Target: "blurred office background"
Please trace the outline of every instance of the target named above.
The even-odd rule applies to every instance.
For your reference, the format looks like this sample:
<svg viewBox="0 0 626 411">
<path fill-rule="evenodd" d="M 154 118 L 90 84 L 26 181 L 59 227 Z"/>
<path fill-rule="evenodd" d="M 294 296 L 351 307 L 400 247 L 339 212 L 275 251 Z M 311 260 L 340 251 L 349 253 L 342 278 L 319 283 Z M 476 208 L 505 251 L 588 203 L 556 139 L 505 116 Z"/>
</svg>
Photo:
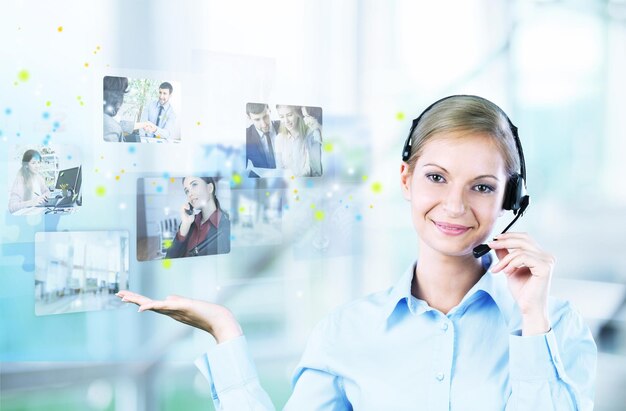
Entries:
<svg viewBox="0 0 626 411">
<path fill-rule="evenodd" d="M 324 154 L 325 175 L 312 186 L 288 180 L 280 241 L 233 247 L 230 255 L 177 261 L 167 269 L 159 262 L 138 263 L 131 248 L 130 288 L 158 298 L 174 293 L 225 303 L 238 317 L 248 338 L 263 385 L 280 408 L 290 395 L 289 380 L 313 325 L 338 305 L 392 285 L 418 252 L 408 206 L 398 190 L 399 153 L 412 119 L 435 99 L 454 93 L 480 94 L 500 104 L 519 128 L 525 152 L 532 205 L 516 229 L 532 233 L 539 243 L 558 257 L 552 294 L 571 300 L 584 315 L 599 346 L 596 411 L 619 411 L 626 403 L 626 243 L 626 185 L 623 176 L 626 153 L 626 131 L 622 124 L 626 100 L 626 3 L 621 0 L 595 0 L 341 1 L 275 0 L 263 1 L 121 1 L 53 2 L 16 1 L 3 8 L 0 108 L 26 106 L 16 74 L 26 66 L 34 73 L 55 73 L 33 90 L 34 96 L 70 89 L 68 100 L 76 101 L 82 89 L 99 89 L 101 78 L 85 76 L 86 68 L 140 70 L 193 72 L 200 55 L 215 53 L 269 63 L 269 96 L 285 103 L 320 106 L 324 109 L 324 137 L 334 147 Z M 2 325 L 2 362 L 0 366 L 0 409 L 5 410 L 209 410 L 213 408 L 208 385 L 192 364 L 212 341 L 209 336 L 152 313 L 137 314 L 130 306 L 119 310 L 32 319 L 32 273 L 20 272 L 20 278 L 8 279 L 23 263 L 14 257 L 3 257 Z M 66 103 L 68 131 L 83 135 L 87 161 L 99 162 L 97 150 L 86 147 L 100 138 L 95 116 Z M 29 120 L 14 121 L 6 114 L 0 122 L 4 147 Z M 207 99 L 219 99 L 228 90 L 206 90 Z M 23 287 L 23 299 L 6 288 L 7 282 Z M 225 143 L 241 144 L 244 129 L 240 135 L 224 136 Z M 33 326 L 19 328 L 14 318 Z M 6 234 L 14 231 L 5 218 Z M 89 109 L 99 114 L 97 100 Z M 324 212 L 314 215 L 309 204 Z M 15 241 L 3 233 L 4 243 Z"/>
</svg>

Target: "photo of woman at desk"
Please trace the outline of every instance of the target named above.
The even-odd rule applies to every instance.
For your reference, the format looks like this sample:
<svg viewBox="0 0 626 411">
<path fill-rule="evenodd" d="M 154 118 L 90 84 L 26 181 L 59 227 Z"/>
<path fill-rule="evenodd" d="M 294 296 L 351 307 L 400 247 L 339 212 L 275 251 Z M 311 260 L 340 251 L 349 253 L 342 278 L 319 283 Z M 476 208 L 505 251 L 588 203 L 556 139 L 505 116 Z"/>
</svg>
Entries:
<svg viewBox="0 0 626 411">
<path fill-rule="evenodd" d="M 25 151 L 22 157 L 22 163 L 10 191 L 8 208 L 10 213 L 14 214 L 23 209 L 39 206 L 47 201 L 50 192 L 43 177 L 40 173 L 40 169 L 42 158 L 41 154 L 36 150 L 30 149 Z"/>
<path fill-rule="evenodd" d="M 80 154 L 77 148 L 69 145 L 53 146 L 44 145 L 32 146 L 17 146 L 12 157 L 17 171 L 15 178 L 9 189 L 9 196 L 8 211 L 14 215 L 24 215 L 70 213 L 74 211 L 76 206 L 82 205 L 81 185 L 82 177 L 80 158 Z"/>
<path fill-rule="evenodd" d="M 211 177 L 201 177 L 189 176 L 182 179 L 183 187 L 186 198 L 180 209 L 180 225 L 171 245 L 167 250 L 166 258 L 174 258 L 204 255 L 224 254 L 230 252 L 230 222 L 228 214 L 221 208 L 216 191 L 216 180 Z"/>
</svg>

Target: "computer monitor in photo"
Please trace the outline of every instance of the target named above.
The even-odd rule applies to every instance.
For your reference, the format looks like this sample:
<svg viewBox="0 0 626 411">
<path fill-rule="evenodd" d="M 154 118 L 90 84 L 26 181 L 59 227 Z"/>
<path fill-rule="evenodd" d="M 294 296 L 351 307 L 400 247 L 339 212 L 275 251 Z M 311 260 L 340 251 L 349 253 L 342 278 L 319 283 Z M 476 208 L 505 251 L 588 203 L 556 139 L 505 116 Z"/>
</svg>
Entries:
<svg viewBox="0 0 626 411">
<path fill-rule="evenodd" d="M 78 169 L 78 173 L 76 181 L 76 183 L 74 191 L 74 195 L 76 196 L 80 195 L 81 186 L 82 182 L 82 166 L 79 166 Z"/>
<path fill-rule="evenodd" d="M 63 189 L 63 185 L 64 187 L 72 190 L 72 192 L 76 193 L 80 187 L 80 180 L 82 179 L 81 166 L 75 167 L 69 169 L 61 170 L 58 175 L 55 188 L 58 189 Z"/>
</svg>

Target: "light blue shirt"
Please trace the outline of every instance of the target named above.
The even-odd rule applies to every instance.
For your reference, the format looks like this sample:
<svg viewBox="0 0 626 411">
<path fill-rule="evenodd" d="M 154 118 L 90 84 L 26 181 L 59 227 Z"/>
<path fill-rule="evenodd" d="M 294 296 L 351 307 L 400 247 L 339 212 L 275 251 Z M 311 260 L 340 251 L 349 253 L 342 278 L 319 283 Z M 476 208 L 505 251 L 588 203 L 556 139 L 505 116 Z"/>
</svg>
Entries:
<svg viewBox="0 0 626 411">
<path fill-rule="evenodd" d="M 591 334 L 578 312 L 567 302 L 550 299 L 549 309 L 552 328 L 547 334 L 521 337 L 521 318 L 518 308 L 509 291 L 503 274 L 486 273 L 447 316 L 411 295 L 411 284 L 415 266 L 411 265 L 394 287 L 353 302 L 336 310 L 315 327 L 292 380 L 293 393 L 284 410 L 392 410 L 535 411 L 592 410 L 593 404 L 597 351 Z M 248 353 L 245 336 L 212 347 L 196 364 L 211 384 L 214 403 L 218 410 L 273 410 L 274 406 L 260 385 L 254 365 Z M 487 267 L 492 263 L 488 254 L 482 263 Z"/>
<path fill-rule="evenodd" d="M 157 126 L 157 120 L 159 116 L 160 103 L 158 99 L 148 104 L 143 110 L 141 120 L 142 122 L 149 121 L 156 125 L 157 129 L 155 133 L 149 133 L 142 130 L 142 135 L 149 137 L 156 137 L 166 139 L 175 139 L 178 137 L 175 135 L 177 118 L 172 106 L 168 101 L 164 106 Z"/>
</svg>

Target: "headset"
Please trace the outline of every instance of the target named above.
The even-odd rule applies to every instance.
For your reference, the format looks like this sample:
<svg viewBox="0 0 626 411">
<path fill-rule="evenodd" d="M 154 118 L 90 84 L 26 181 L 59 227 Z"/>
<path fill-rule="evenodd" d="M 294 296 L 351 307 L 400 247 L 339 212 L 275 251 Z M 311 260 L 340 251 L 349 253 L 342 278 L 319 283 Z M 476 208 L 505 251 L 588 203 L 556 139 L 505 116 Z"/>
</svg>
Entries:
<svg viewBox="0 0 626 411">
<path fill-rule="evenodd" d="M 502 109 L 496 105 L 499 111 L 503 114 L 507 121 L 515 142 L 520 161 L 520 173 L 513 173 L 509 178 L 506 185 L 502 208 L 513 211 L 515 217 L 511 223 L 501 232 L 504 233 L 523 215 L 530 202 L 530 198 L 526 190 L 526 169 L 523 151 L 517 128 Z M 420 121 L 425 114 L 435 106 L 441 102 L 452 98 L 461 97 L 470 97 L 485 100 L 484 98 L 471 95 L 453 95 L 442 98 L 436 101 L 426 108 L 417 118 L 413 120 L 412 125 L 404 145 L 402 155 L 402 160 L 407 163 L 411 155 L 412 143 L 412 136 Z M 490 251 L 490 247 L 486 244 L 480 244 L 473 249 L 473 254 L 475 258 L 479 258 L 486 254 Z"/>
</svg>

